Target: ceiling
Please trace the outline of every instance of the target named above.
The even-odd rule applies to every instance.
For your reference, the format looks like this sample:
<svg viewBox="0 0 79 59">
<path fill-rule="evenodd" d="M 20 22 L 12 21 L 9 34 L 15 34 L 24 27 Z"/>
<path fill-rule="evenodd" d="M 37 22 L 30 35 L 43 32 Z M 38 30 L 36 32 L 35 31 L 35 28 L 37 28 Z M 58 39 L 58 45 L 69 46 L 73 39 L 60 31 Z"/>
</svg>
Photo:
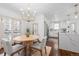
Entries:
<svg viewBox="0 0 79 59">
<path fill-rule="evenodd" d="M 20 16 L 22 12 L 21 13 L 21 9 L 24 9 L 25 10 L 29 7 L 32 11 L 36 11 L 37 13 L 41 13 L 45 15 L 47 18 L 47 19 L 51 20 L 55 21 L 54 20 L 58 21 L 67 19 L 67 14 L 71 12 L 74 4 L 72 3 L 0 3 L 0 15 L 11 16 Z"/>
</svg>

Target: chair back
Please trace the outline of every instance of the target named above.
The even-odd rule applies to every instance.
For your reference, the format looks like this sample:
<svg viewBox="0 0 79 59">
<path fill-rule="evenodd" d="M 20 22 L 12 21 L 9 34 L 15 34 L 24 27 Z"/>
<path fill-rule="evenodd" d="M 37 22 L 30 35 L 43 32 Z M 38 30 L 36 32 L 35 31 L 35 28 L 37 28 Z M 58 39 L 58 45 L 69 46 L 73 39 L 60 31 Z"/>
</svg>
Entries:
<svg viewBox="0 0 79 59">
<path fill-rule="evenodd" d="M 46 46 L 47 40 L 47 36 L 45 36 L 42 41 L 41 44 L 42 42 L 42 48 Z"/>
<path fill-rule="evenodd" d="M 12 51 L 12 46 L 10 42 L 7 38 L 2 38 L 1 42 L 2 40 L 3 49 L 4 47 L 4 52 L 6 52 L 6 54 L 11 55 L 11 54 L 13 50 Z"/>
</svg>

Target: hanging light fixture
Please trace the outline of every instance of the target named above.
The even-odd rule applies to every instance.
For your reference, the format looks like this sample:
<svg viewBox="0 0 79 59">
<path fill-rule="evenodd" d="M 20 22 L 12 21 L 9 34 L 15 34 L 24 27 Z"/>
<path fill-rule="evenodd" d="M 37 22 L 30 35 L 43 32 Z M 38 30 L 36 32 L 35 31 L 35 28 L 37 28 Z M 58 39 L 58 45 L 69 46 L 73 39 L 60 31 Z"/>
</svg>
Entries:
<svg viewBox="0 0 79 59">
<path fill-rule="evenodd" d="M 78 9 L 77 11 L 78 7 L 78 4 L 76 4 L 74 5 L 75 9 L 75 13 L 74 11 L 75 18 L 78 18 Z"/>
<path fill-rule="evenodd" d="M 31 10 L 30 9 L 26 9 L 28 10 L 22 12 L 22 19 L 26 20 L 28 22 L 33 21 L 35 17 L 35 16 Z"/>
<path fill-rule="evenodd" d="M 29 6 L 25 9 L 27 10 L 21 9 L 22 15 L 22 19 L 26 20 L 28 22 L 36 20 L 35 19 L 35 17 L 36 11 L 31 10 L 30 6 Z"/>
</svg>

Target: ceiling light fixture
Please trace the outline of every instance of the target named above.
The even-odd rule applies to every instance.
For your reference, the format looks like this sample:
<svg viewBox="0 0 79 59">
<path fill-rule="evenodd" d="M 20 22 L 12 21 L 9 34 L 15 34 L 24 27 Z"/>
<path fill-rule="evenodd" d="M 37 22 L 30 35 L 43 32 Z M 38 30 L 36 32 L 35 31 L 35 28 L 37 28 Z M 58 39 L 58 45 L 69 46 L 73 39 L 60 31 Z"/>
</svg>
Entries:
<svg viewBox="0 0 79 59">
<path fill-rule="evenodd" d="M 30 6 L 26 8 L 26 10 L 22 8 L 20 9 L 22 13 L 21 14 L 22 19 L 26 20 L 27 22 L 34 21 L 35 20 L 36 10 L 35 11 L 31 10 Z"/>
<path fill-rule="evenodd" d="M 79 15 L 77 8 L 78 10 L 78 4 L 75 4 L 74 6 L 75 8 L 75 12 L 74 13 L 76 20 L 78 17 L 78 13 Z"/>
</svg>

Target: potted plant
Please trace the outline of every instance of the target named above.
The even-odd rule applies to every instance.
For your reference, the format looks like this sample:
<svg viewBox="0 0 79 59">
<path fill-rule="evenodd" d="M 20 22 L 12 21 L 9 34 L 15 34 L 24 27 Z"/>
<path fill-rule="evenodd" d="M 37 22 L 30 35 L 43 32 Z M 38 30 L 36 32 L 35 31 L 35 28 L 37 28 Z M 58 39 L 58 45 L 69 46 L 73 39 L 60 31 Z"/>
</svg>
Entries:
<svg viewBox="0 0 79 59">
<path fill-rule="evenodd" d="M 28 38 L 30 34 L 30 30 L 28 29 L 26 29 L 26 35 Z"/>
</svg>

